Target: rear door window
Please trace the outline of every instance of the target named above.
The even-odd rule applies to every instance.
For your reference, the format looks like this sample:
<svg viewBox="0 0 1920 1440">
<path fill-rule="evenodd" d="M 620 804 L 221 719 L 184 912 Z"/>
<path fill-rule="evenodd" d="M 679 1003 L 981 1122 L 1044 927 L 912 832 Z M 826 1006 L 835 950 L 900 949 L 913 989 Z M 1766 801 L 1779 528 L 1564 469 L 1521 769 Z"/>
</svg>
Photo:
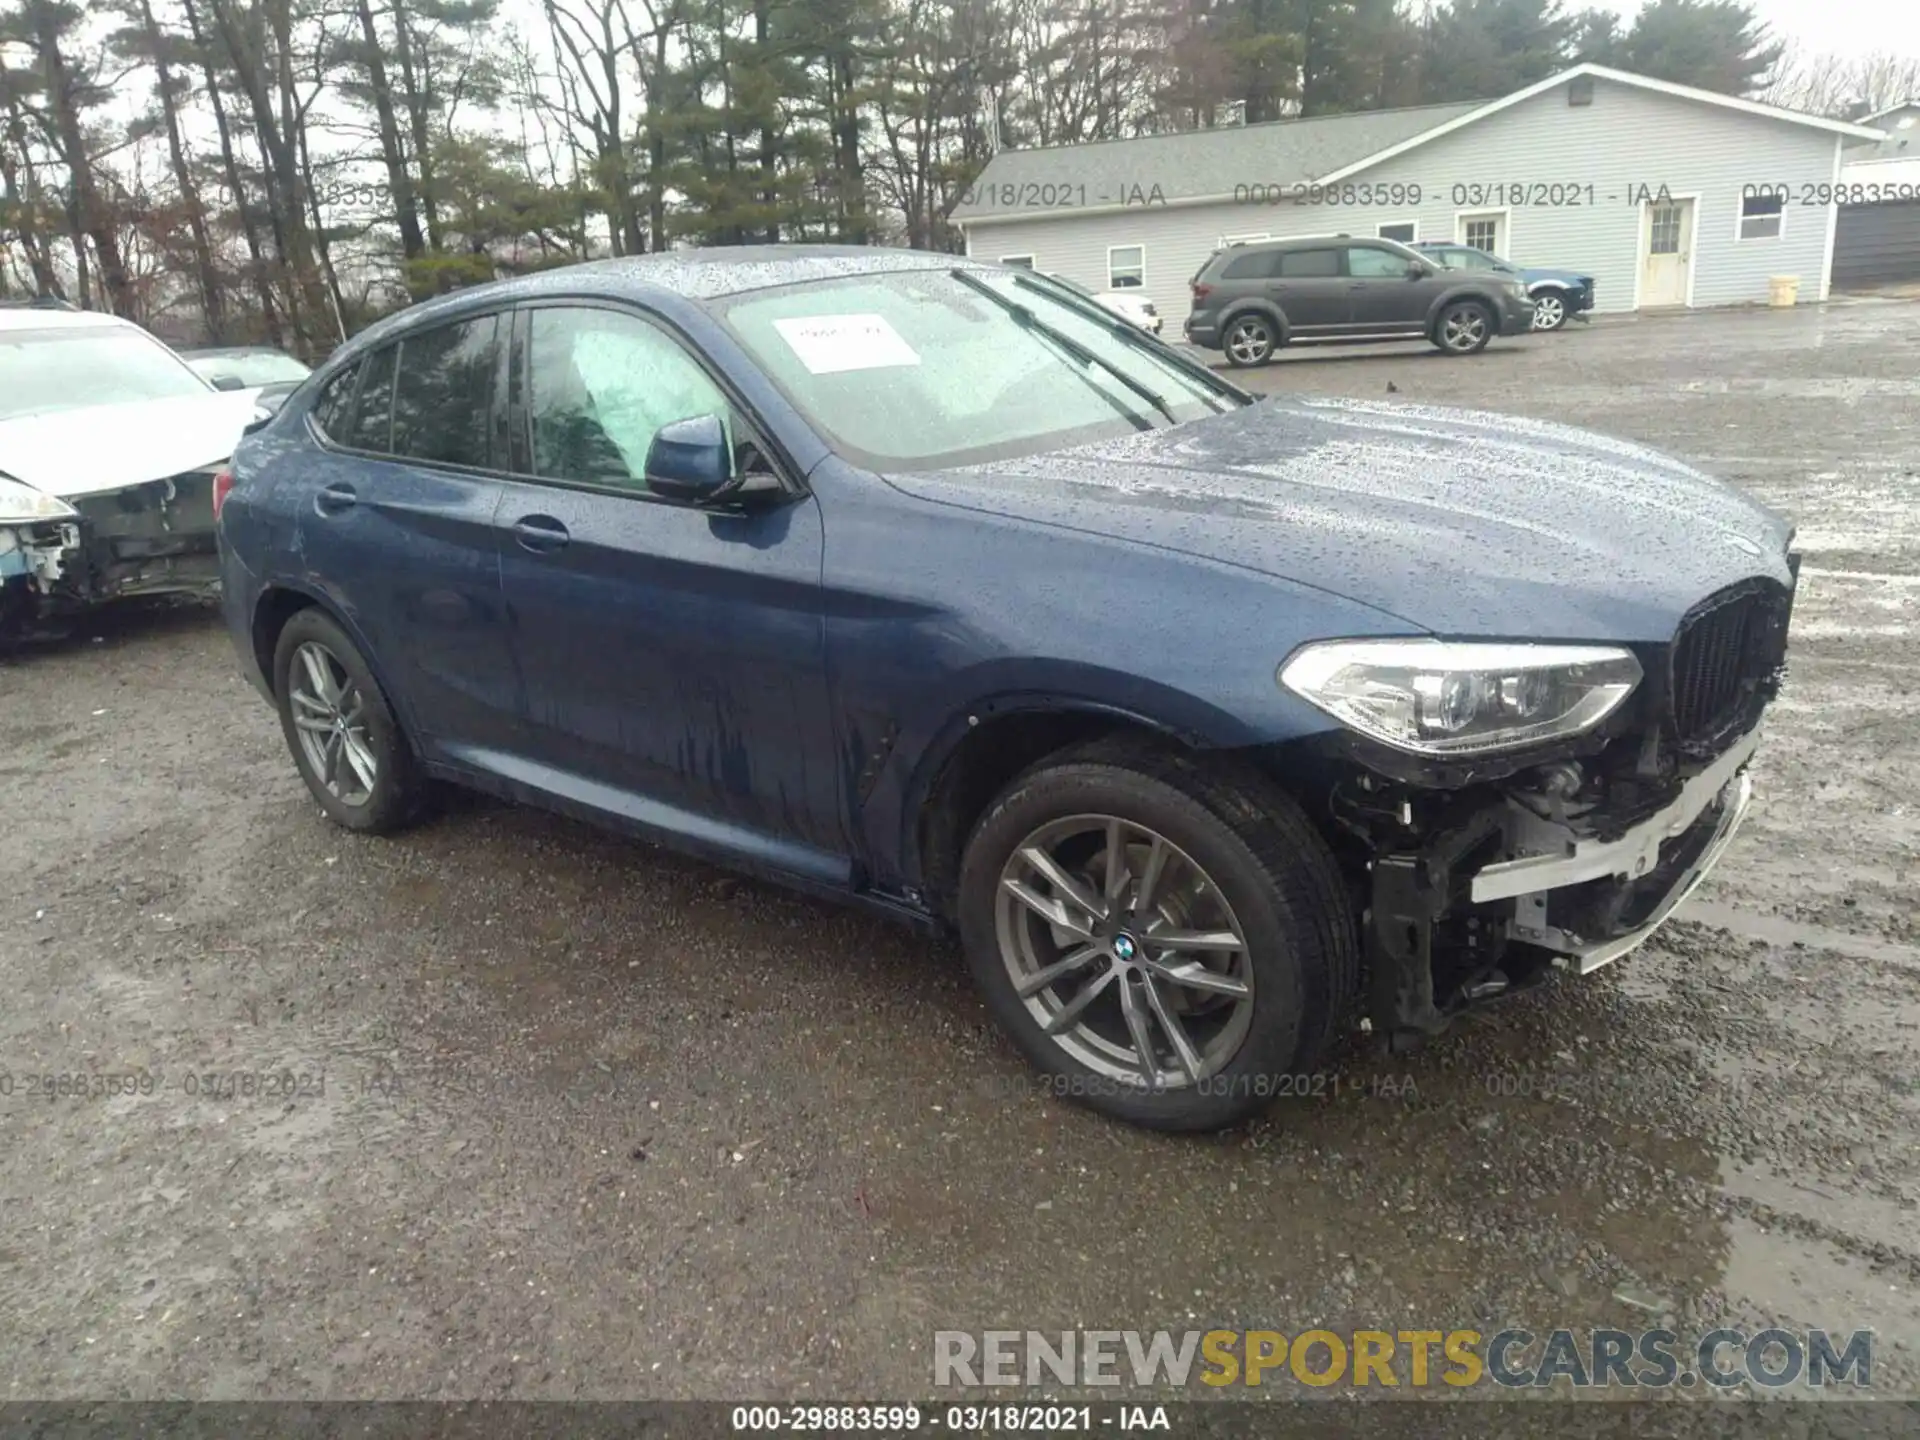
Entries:
<svg viewBox="0 0 1920 1440">
<path fill-rule="evenodd" d="M 397 346 L 388 346 L 368 358 L 362 366 L 364 377 L 360 386 L 347 433 L 338 439 L 354 448 L 384 453 L 390 449 L 393 384 Z"/>
<path fill-rule="evenodd" d="M 1321 278 L 1336 277 L 1341 273 L 1339 252 L 1331 248 L 1281 252 L 1279 272 L 1280 278 Z"/>
<path fill-rule="evenodd" d="M 486 468 L 491 464 L 490 421 L 499 358 L 498 315 L 485 315 L 406 336 L 400 344 L 398 375 L 393 401 L 392 450 L 398 456 L 470 468 Z"/>
<path fill-rule="evenodd" d="M 312 415 L 315 424 L 326 438 L 344 443 L 349 432 L 353 401 L 362 366 L 357 363 L 346 368 L 327 382 L 313 408 Z"/>
</svg>

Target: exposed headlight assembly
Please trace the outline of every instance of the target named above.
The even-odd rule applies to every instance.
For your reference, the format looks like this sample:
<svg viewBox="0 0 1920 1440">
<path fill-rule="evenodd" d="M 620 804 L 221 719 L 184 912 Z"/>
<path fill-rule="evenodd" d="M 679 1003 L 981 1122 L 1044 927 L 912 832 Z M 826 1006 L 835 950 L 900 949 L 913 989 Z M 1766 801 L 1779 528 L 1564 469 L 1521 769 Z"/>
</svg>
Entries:
<svg viewBox="0 0 1920 1440">
<path fill-rule="evenodd" d="M 77 512 L 63 500 L 0 474 L 0 524 L 69 520 L 77 518 Z"/>
<path fill-rule="evenodd" d="M 1451 642 L 1429 639 L 1333 641 L 1305 646 L 1279 669 L 1279 683 L 1362 734 L 1397 749 L 1421 755 L 1460 756 L 1510 750 L 1579 734 L 1600 723 L 1629 696 L 1643 675 L 1632 653 L 1613 647 Z"/>
</svg>

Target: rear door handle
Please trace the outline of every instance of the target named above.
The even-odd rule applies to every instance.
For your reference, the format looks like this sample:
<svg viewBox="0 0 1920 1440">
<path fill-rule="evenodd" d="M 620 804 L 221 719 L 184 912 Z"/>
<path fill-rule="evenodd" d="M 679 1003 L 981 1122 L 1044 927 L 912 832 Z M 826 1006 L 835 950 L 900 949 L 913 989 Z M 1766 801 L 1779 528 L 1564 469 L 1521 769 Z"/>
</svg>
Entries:
<svg viewBox="0 0 1920 1440">
<path fill-rule="evenodd" d="M 345 482 L 334 482 L 322 488 L 315 498 L 315 507 L 320 514 L 329 516 L 341 513 L 357 504 L 357 494 L 353 486 Z"/>
<path fill-rule="evenodd" d="M 521 517 L 514 525 L 513 530 L 516 540 L 521 547 L 535 553 L 553 552 L 563 548 L 570 542 L 570 533 L 559 520 L 543 513 Z"/>
</svg>

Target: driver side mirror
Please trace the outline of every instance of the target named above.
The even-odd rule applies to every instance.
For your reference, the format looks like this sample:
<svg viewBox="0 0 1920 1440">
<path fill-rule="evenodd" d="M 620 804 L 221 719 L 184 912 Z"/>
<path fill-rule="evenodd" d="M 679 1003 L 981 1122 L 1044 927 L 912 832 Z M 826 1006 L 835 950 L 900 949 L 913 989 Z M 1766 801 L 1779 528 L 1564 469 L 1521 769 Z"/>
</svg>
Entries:
<svg viewBox="0 0 1920 1440">
<path fill-rule="evenodd" d="M 1429 277 L 1435 273 L 1434 268 L 1425 261 L 1411 261 L 1406 271 L 1408 280 L 1417 280 Z"/>
</svg>

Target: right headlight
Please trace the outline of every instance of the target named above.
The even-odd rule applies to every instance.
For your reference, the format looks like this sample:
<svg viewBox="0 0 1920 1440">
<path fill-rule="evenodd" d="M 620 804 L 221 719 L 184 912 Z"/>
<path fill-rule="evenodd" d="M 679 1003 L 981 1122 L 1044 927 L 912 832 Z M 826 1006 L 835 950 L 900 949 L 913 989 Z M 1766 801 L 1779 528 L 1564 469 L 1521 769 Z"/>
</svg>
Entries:
<svg viewBox="0 0 1920 1440">
<path fill-rule="evenodd" d="M 63 500 L 4 475 L 0 475 L 0 523 L 26 523 L 75 519 L 78 513 Z"/>
<path fill-rule="evenodd" d="M 1305 646 L 1279 669 L 1279 683 L 1356 731 L 1389 746 L 1418 755 L 1457 756 L 1515 749 L 1581 733 L 1600 723 L 1624 701 L 1642 677 L 1641 666 L 1629 651 L 1613 647 L 1457 642 L 1428 639 L 1332 641 Z"/>
</svg>

